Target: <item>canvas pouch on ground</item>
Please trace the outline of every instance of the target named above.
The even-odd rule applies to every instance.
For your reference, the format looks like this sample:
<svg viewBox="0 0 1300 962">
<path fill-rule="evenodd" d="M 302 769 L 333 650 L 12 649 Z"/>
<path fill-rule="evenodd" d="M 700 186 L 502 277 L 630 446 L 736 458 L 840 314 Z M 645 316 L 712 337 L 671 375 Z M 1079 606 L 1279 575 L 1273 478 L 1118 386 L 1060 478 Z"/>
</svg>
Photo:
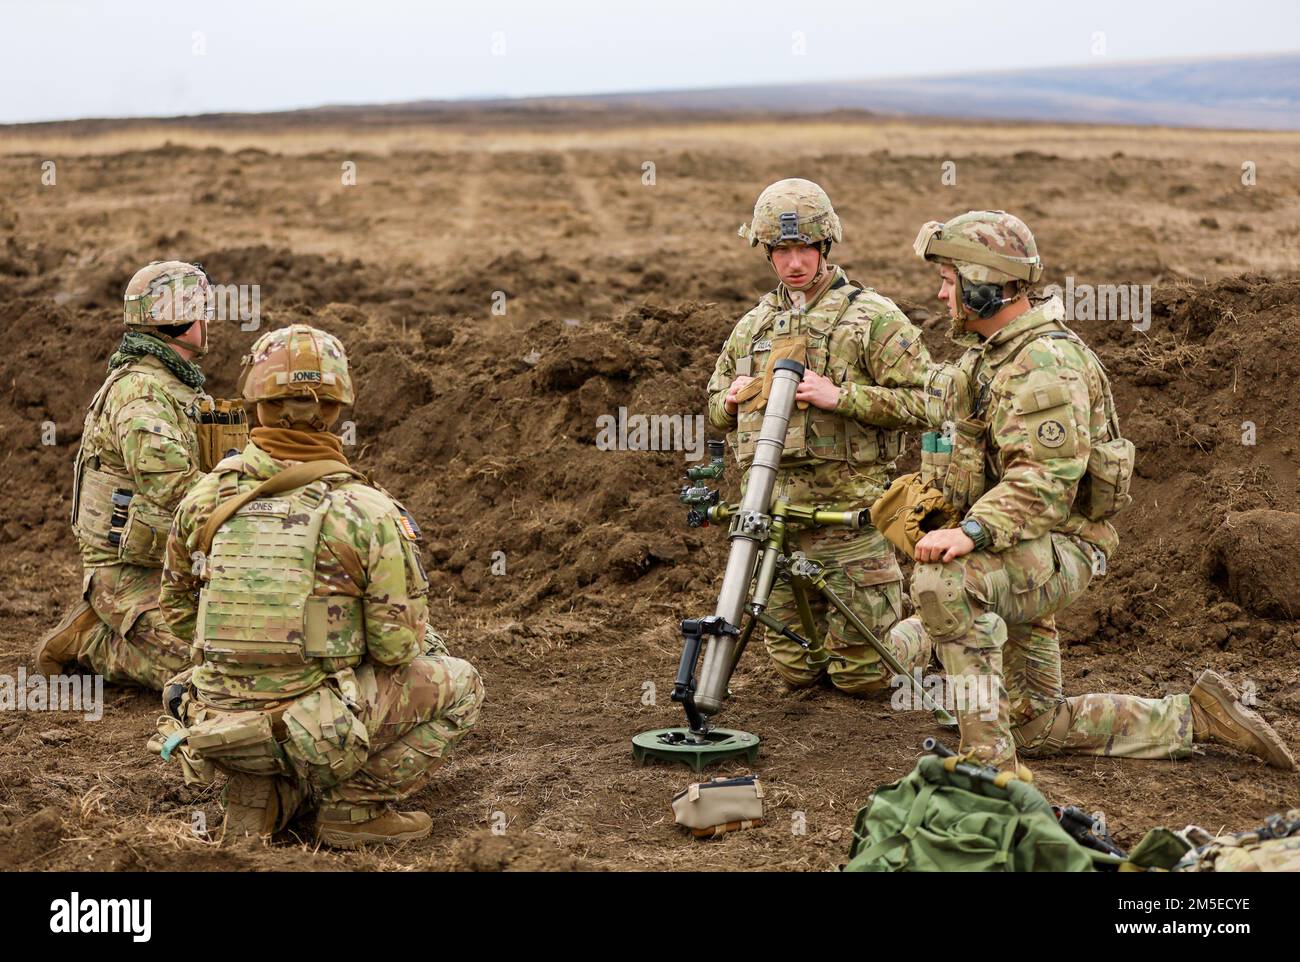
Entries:
<svg viewBox="0 0 1300 962">
<path fill-rule="evenodd" d="M 708 838 L 728 832 L 761 825 L 764 813 L 764 790 L 756 774 L 731 778 L 721 777 L 711 781 L 692 784 L 673 798 L 672 805 L 676 823 L 691 830 L 697 838 Z"/>
</svg>

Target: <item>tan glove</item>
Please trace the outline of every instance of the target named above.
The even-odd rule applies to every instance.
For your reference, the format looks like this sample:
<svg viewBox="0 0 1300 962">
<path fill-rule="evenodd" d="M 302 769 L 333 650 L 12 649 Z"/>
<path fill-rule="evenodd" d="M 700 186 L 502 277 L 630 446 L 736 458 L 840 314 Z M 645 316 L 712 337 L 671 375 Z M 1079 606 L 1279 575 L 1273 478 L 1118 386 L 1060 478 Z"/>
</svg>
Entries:
<svg viewBox="0 0 1300 962">
<path fill-rule="evenodd" d="M 737 393 L 738 412 L 747 413 L 764 409 L 770 394 L 776 363 L 781 360 L 790 359 L 806 366 L 808 362 L 807 343 L 807 336 L 788 336 L 773 338 L 771 351 L 763 375 Z M 806 401 L 799 401 L 796 406 L 802 410 L 807 409 L 810 403 Z"/>
<path fill-rule="evenodd" d="M 954 526 L 960 518 L 947 501 L 943 493 L 931 484 L 922 482 L 920 473 L 913 473 L 896 478 L 885 493 L 873 503 L 870 509 L 871 523 L 898 549 L 915 561 L 915 545 L 928 531 Z"/>
</svg>

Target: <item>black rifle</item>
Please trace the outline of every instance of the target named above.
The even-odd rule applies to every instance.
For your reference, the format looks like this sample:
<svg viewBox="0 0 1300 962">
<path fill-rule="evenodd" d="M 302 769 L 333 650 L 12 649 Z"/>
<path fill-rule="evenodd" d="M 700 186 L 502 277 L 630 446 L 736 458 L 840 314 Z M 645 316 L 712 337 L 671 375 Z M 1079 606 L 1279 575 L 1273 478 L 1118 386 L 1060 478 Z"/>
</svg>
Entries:
<svg viewBox="0 0 1300 962">
<path fill-rule="evenodd" d="M 1106 854 L 1127 859 L 1127 853 L 1116 845 L 1099 821 L 1077 806 L 1068 806 L 1064 807 L 1053 805 L 1052 810 L 1062 828 L 1081 845 Z"/>
</svg>

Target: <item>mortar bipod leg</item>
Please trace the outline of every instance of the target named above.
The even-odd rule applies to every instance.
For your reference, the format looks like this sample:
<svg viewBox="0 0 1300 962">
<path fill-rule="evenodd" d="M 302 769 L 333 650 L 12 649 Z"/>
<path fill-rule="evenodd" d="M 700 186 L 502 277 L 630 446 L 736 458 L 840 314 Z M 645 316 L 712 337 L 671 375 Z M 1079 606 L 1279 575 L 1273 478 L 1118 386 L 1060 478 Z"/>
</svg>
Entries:
<svg viewBox="0 0 1300 962">
<path fill-rule="evenodd" d="M 844 660 L 831 654 L 825 646 L 823 637 L 817 627 L 808 594 L 808 587 L 812 583 L 801 577 L 792 573 L 788 573 L 788 578 L 794 598 L 802 629 L 807 642 L 805 646 L 810 654 L 806 662 L 810 668 L 819 669 L 832 659 Z"/>
<path fill-rule="evenodd" d="M 922 688 L 917 688 L 915 678 L 905 670 L 892 651 L 875 636 L 868 627 L 826 583 L 824 575 L 819 574 L 813 582 L 820 592 L 873 647 L 893 673 L 906 679 L 908 684 L 912 686 L 926 708 L 930 710 L 938 723 L 946 727 L 953 727 L 957 725 L 957 719 L 942 706 L 935 702 L 932 696 Z"/>
</svg>

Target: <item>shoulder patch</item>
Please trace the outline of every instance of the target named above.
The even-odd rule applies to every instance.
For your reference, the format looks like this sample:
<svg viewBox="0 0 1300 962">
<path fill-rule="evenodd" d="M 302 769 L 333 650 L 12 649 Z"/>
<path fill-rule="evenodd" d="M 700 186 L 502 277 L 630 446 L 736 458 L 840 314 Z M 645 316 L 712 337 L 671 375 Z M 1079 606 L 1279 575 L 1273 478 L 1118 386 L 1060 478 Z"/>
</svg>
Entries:
<svg viewBox="0 0 1300 962">
<path fill-rule="evenodd" d="M 1012 395 L 1012 402 L 1016 415 L 1022 418 L 1034 458 L 1041 460 L 1073 457 L 1078 449 L 1078 436 L 1070 384 L 1059 376 L 1026 378 Z"/>
<path fill-rule="evenodd" d="M 422 531 L 412 514 L 400 503 L 395 503 L 399 513 L 398 520 L 398 529 L 408 541 L 419 543 L 422 539 Z"/>
<path fill-rule="evenodd" d="M 1045 447 L 1051 449 L 1059 448 L 1065 443 L 1068 433 L 1064 424 L 1060 420 L 1049 418 L 1039 422 L 1035 435 L 1039 443 Z"/>
</svg>

